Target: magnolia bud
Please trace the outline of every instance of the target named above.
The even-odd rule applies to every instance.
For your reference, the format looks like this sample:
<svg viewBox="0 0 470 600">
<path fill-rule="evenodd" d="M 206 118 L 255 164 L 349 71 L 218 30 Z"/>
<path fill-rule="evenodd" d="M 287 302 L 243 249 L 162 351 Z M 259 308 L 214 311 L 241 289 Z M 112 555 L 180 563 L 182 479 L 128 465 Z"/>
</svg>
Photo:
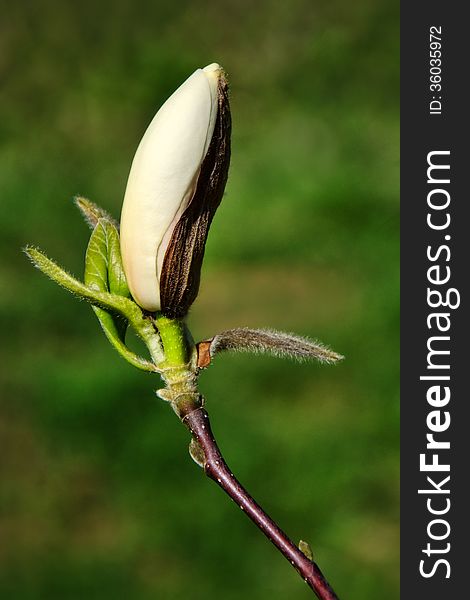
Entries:
<svg viewBox="0 0 470 600">
<path fill-rule="evenodd" d="M 229 168 L 231 122 L 226 79 L 220 66 L 214 63 L 193 73 L 162 106 L 150 124 L 139 145 L 130 170 L 121 216 L 121 248 L 124 271 L 134 300 L 143 308 L 149 311 L 161 310 L 167 316 L 175 318 L 184 316 L 197 296 L 202 262 L 208 230 L 214 214 L 222 198 Z"/>
</svg>

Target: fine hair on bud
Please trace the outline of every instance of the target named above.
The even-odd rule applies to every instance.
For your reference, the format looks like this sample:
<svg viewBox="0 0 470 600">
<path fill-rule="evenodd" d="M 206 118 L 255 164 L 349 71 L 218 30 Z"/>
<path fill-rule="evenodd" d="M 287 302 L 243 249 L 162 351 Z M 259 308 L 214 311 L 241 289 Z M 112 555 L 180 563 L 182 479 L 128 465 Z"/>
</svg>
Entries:
<svg viewBox="0 0 470 600">
<path fill-rule="evenodd" d="M 229 351 L 263 353 L 282 358 L 289 358 L 300 361 L 313 360 L 331 364 L 343 359 L 343 356 L 333 351 L 320 342 L 296 335 L 269 329 L 236 328 L 222 332 L 210 339 L 199 343 L 199 347 L 204 351 L 208 350 L 210 356 L 203 359 L 202 366 L 207 366 L 214 355 L 223 351 Z"/>
</svg>

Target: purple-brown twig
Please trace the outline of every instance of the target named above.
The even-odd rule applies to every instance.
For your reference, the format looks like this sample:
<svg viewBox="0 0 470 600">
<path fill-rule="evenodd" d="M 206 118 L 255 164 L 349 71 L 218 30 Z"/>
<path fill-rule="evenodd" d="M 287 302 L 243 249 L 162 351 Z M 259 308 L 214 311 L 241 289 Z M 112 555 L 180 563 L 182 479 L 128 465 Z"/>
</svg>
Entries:
<svg viewBox="0 0 470 600">
<path fill-rule="evenodd" d="M 212 432 L 208 414 L 204 408 L 196 408 L 188 411 L 185 415 L 181 415 L 183 423 L 187 426 L 196 441 L 202 450 L 202 456 L 203 467 L 206 475 L 213 480 L 225 491 L 279 550 L 294 567 L 320 600 L 338 600 L 338 598 L 325 578 L 316 563 L 310 560 L 288 537 L 263 510 L 248 493 L 238 481 L 225 463 Z"/>
</svg>

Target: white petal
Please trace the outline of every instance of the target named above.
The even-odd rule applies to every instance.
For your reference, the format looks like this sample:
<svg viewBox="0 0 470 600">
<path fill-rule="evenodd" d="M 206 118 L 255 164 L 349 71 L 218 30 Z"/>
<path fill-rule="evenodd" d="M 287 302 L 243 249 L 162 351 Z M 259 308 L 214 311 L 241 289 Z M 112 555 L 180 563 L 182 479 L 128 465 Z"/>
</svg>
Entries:
<svg viewBox="0 0 470 600">
<path fill-rule="evenodd" d="M 131 167 L 121 217 L 121 248 L 124 268 L 130 289 L 136 302 L 145 309 L 154 311 L 160 308 L 157 262 L 157 252 L 164 239 L 167 244 L 172 234 L 168 230 L 177 215 L 182 213 L 191 199 L 201 164 L 212 138 L 217 110 L 218 65 L 209 65 L 208 71 L 199 69 L 188 78 L 163 105 L 150 124 L 138 148 Z M 167 248 L 162 248 L 161 256 Z"/>
</svg>

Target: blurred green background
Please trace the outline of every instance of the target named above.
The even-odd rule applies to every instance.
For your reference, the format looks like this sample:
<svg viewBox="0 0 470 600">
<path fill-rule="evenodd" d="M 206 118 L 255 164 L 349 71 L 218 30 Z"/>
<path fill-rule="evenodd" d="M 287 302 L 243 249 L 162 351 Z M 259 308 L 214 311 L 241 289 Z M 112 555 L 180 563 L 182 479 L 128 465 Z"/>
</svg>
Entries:
<svg viewBox="0 0 470 600">
<path fill-rule="evenodd" d="M 261 599 L 312 598 L 312 594 L 289 565 L 214 484 L 204 478 L 187 454 L 188 435 L 167 405 L 155 398 L 156 378 L 133 370 L 110 349 L 91 311 L 34 270 L 19 250 L 28 242 L 35 243 L 75 274 L 80 276 L 89 232 L 70 200 L 80 192 L 118 216 L 132 157 L 140 138 L 160 104 L 195 68 L 218 60 L 230 76 L 233 123 L 233 157 L 227 192 L 209 234 L 200 295 L 189 318 L 196 340 L 234 326 L 269 326 L 318 338 L 348 357 L 338 366 L 300 365 L 269 358 L 227 355 L 219 358 L 199 379 L 220 444 L 234 472 L 294 540 L 309 539 L 319 563 L 343 600 L 398 598 L 398 3 L 394 0 L 191 1 L 161 2 L 43 0 L 3 4 L 0 25 L 1 360 L 0 452 L 0 597 L 16 599 Z"/>
</svg>

